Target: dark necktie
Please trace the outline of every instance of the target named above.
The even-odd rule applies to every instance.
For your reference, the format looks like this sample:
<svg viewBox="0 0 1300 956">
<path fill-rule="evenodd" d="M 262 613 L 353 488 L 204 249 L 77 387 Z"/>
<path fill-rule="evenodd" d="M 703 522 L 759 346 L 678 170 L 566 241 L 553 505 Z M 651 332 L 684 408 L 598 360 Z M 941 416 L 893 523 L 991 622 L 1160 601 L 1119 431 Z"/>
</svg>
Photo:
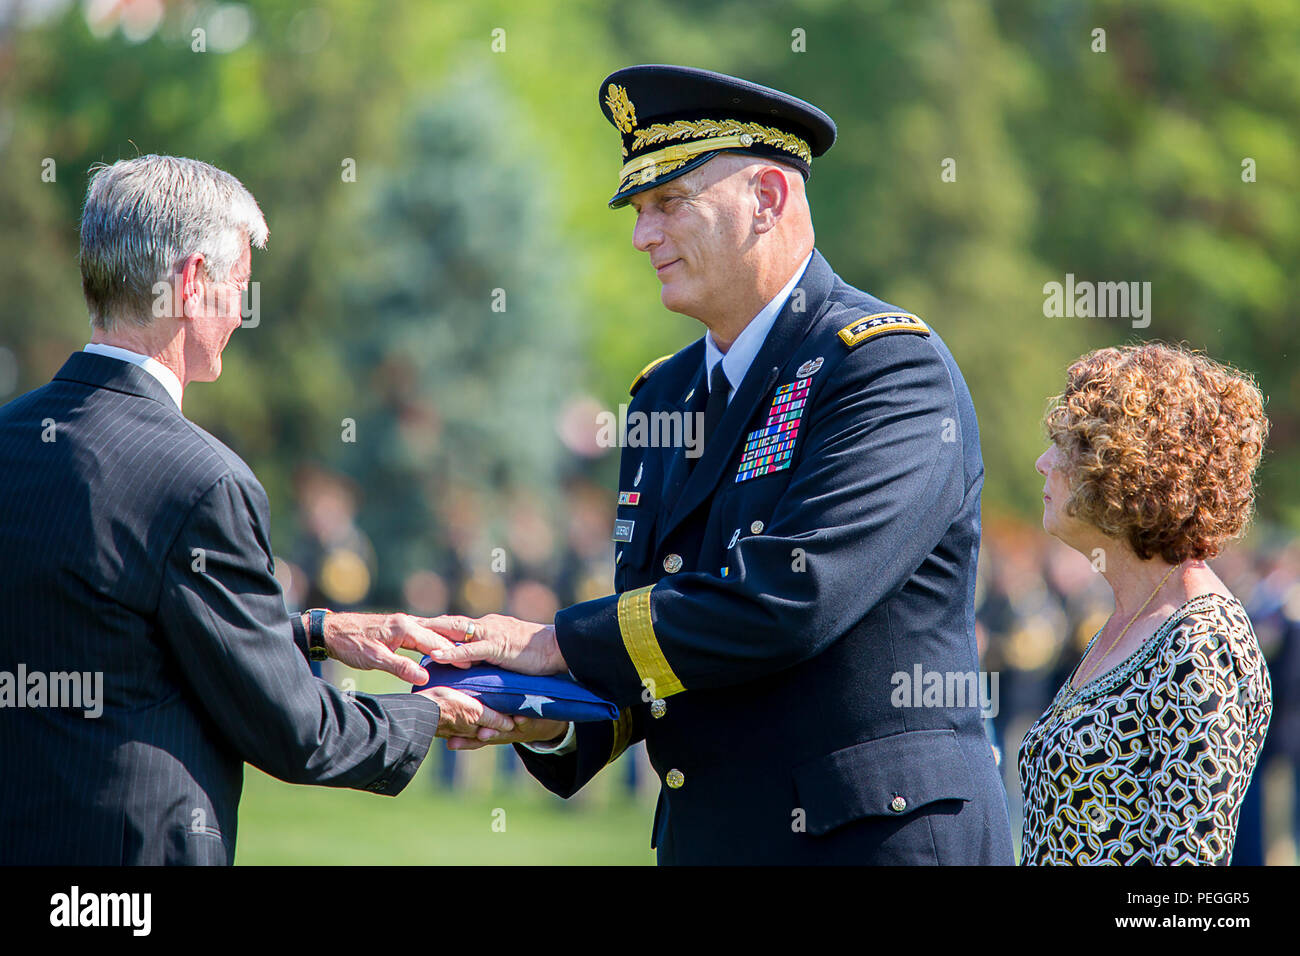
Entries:
<svg viewBox="0 0 1300 956">
<path fill-rule="evenodd" d="M 720 361 L 715 364 L 710 377 L 710 388 L 704 414 L 703 433 L 703 449 L 707 450 L 710 440 L 725 412 L 731 390 L 731 386 L 723 369 L 723 363 Z"/>
</svg>

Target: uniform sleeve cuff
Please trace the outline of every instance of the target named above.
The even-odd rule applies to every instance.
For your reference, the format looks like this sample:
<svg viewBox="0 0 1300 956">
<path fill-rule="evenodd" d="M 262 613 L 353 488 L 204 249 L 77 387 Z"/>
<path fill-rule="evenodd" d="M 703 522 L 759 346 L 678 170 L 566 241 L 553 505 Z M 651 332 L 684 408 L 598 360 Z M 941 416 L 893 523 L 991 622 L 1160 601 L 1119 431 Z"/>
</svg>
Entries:
<svg viewBox="0 0 1300 956">
<path fill-rule="evenodd" d="M 647 586 L 564 609 L 556 615 L 555 624 L 557 642 L 571 673 L 579 683 L 623 708 L 643 700 L 665 698 L 684 691 L 685 686 L 672 667 L 659 640 L 654 613 L 654 586 Z"/>
<path fill-rule="evenodd" d="M 561 610 L 555 617 L 556 639 L 571 675 L 578 683 L 600 696 L 623 708 L 639 700 L 642 689 L 641 680 L 624 646 L 618 619 L 618 596 L 615 595 L 581 603 Z"/>
</svg>

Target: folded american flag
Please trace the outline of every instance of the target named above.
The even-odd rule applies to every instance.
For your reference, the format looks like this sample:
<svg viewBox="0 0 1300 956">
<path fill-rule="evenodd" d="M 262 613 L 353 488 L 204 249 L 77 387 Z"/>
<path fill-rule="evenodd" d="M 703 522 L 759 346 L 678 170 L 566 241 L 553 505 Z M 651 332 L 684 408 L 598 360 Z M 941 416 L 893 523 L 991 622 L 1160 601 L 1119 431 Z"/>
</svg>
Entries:
<svg viewBox="0 0 1300 956">
<path fill-rule="evenodd" d="M 435 663 L 426 655 L 420 662 L 430 675 L 429 683 L 412 689 L 419 691 L 434 686 L 448 687 L 477 698 L 486 706 L 502 714 L 532 716 L 561 721 L 588 722 L 618 719 L 619 714 L 617 706 L 588 691 L 567 675 L 532 676 L 514 673 L 491 665 L 477 664 L 465 669 Z"/>
</svg>

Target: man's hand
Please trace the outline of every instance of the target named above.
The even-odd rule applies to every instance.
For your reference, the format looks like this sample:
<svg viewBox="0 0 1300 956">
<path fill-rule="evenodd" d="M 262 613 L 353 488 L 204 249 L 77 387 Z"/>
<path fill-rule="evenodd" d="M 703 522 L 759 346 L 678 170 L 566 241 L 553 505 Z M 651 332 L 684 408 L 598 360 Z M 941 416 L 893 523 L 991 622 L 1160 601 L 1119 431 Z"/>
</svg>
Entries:
<svg viewBox="0 0 1300 956">
<path fill-rule="evenodd" d="M 429 680 L 428 672 L 414 660 L 396 652 L 400 649 L 410 649 L 426 654 L 453 648 L 452 643 L 428 627 L 427 620 L 403 613 L 383 614 L 373 613 L 331 612 L 324 617 L 324 633 L 327 652 L 333 658 L 355 669 L 385 671 L 412 685 L 422 685 Z"/>
<path fill-rule="evenodd" d="M 478 619 L 449 615 L 421 619 L 424 626 L 453 641 L 464 642 L 458 647 L 440 647 L 432 652 L 435 661 L 461 666 L 474 662 L 485 662 L 523 674 L 544 675 L 567 672 L 568 668 L 557 643 L 554 626 L 525 622 L 509 616 L 492 614 Z"/>
<path fill-rule="evenodd" d="M 439 704 L 440 718 L 436 736 L 446 738 L 464 738 L 469 737 L 486 742 L 494 740 L 497 736 L 515 730 L 516 723 L 513 718 L 499 713 L 486 707 L 476 698 L 447 687 L 433 687 L 417 692 Z"/>
<path fill-rule="evenodd" d="M 453 736 L 448 739 L 446 745 L 448 750 L 457 751 L 475 750 L 491 744 L 530 743 L 541 741 L 557 741 L 567 733 L 568 723 L 563 721 L 515 716 L 515 730 L 507 733 L 498 733 L 481 728 L 475 737 Z"/>
</svg>

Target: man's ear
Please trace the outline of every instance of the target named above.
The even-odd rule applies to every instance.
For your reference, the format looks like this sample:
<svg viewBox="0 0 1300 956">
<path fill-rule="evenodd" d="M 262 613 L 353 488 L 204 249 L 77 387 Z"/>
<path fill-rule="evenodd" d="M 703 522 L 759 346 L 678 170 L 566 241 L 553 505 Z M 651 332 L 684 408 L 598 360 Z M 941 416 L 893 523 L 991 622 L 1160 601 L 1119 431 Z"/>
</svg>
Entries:
<svg viewBox="0 0 1300 956">
<path fill-rule="evenodd" d="M 784 212 L 791 191 L 787 178 L 787 173 L 779 167 L 769 165 L 760 169 L 757 175 L 756 190 L 757 206 L 755 212 L 754 230 L 758 234 L 762 234 L 774 228 Z"/>
<path fill-rule="evenodd" d="M 207 292 L 206 262 L 202 253 L 194 253 L 186 259 L 180 268 L 178 285 L 180 296 L 179 306 L 177 317 L 194 317 Z"/>
</svg>

